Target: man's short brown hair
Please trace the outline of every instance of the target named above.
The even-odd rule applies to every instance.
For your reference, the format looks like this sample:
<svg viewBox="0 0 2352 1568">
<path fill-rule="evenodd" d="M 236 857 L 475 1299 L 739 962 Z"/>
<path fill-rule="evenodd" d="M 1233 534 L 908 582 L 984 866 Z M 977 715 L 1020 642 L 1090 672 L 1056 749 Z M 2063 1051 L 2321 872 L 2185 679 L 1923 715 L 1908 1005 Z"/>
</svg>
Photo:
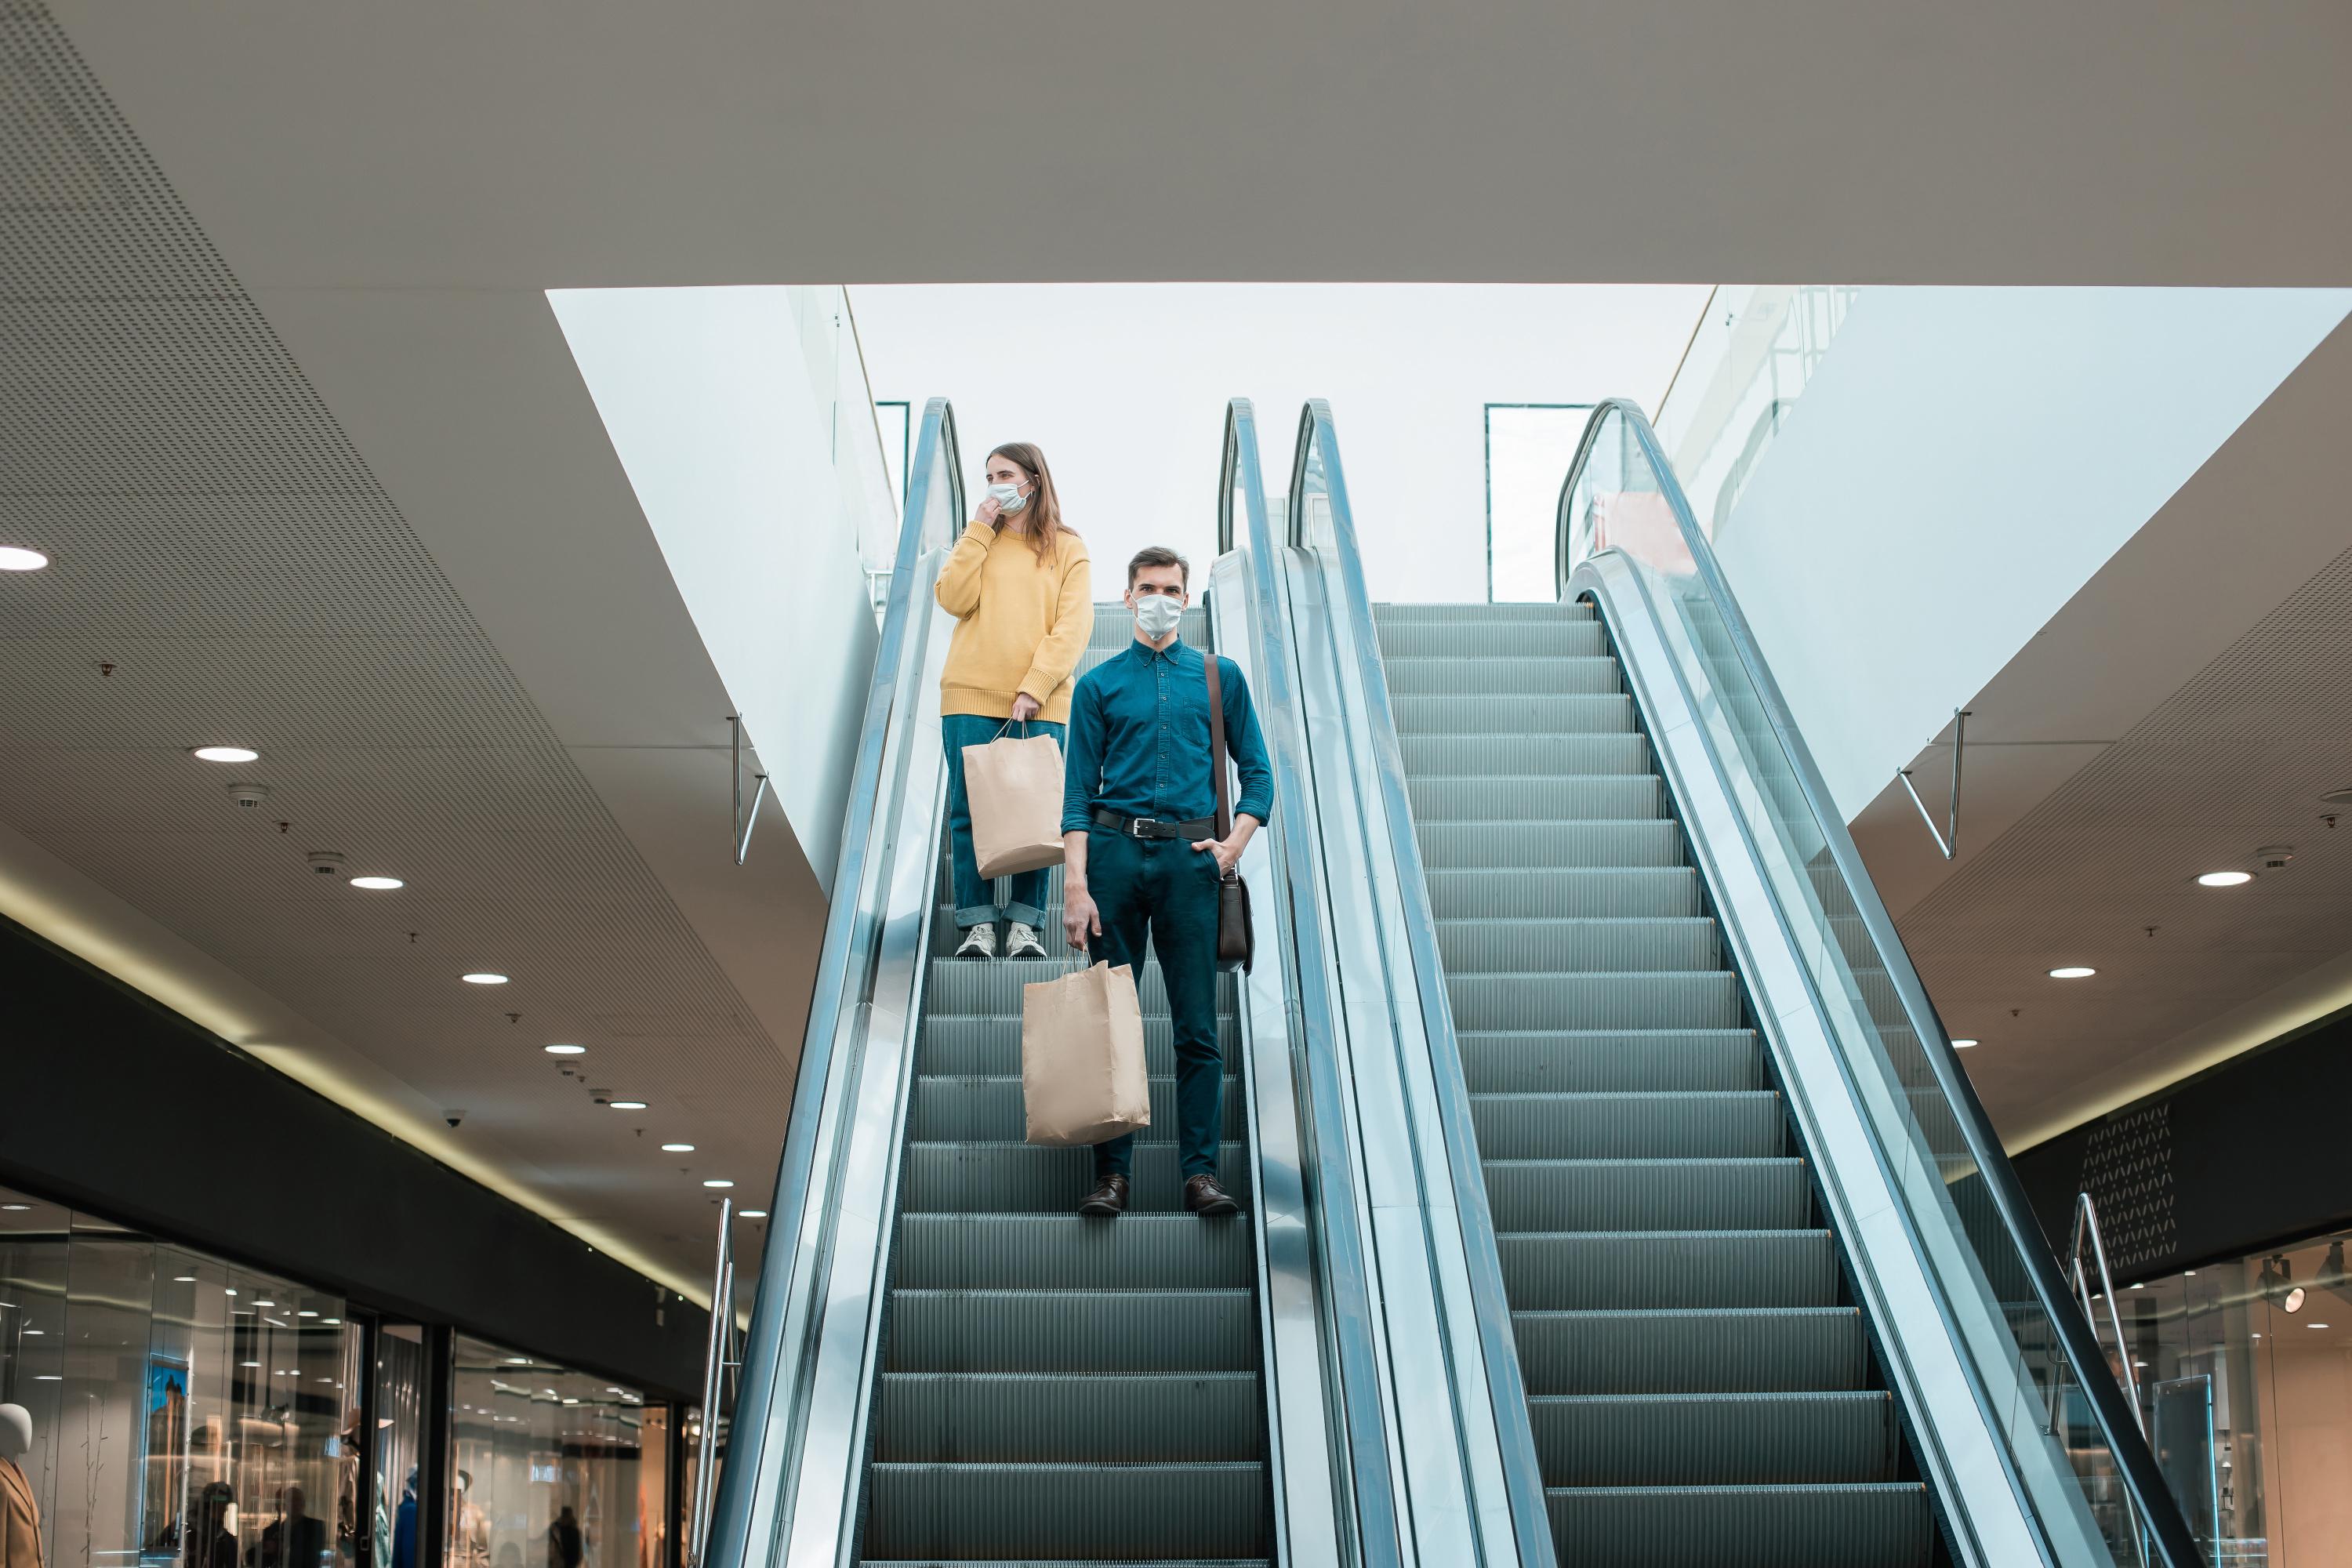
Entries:
<svg viewBox="0 0 2352 1568">
<path fill-rule="evenodd" d="M 1163 546 L 1148 546 L 1137 552 L 1130 560 L 1127 576 L 1127 587 L 1131 590 L 1140 571 L 1147 567 L 1178 567 L 1183 575 L 1185 588 L 1189 594 L 1189 562 L 1177 552 Z"/>
</svg>

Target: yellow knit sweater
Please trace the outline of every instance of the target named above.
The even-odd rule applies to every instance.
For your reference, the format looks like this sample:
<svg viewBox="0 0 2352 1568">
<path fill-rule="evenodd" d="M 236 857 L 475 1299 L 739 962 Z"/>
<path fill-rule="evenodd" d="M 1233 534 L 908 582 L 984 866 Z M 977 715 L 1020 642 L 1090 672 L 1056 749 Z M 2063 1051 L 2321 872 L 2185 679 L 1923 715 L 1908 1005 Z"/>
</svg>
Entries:
<svg viewBox="0 0 2352 1568">
<path fill-rule="evenodd" d="M 1074 672 L 1091 635 L 1093 621 L 1089 558 L 1082 540 L 1066 530 L 1058 531 L 1051 554 L 1040 562 L 1030 537 L 975 521 L 968 527 L 943 563 L 934 592 L 939 605 L 958 617 L 941 679 L 941 713 L 1009 718 L 1015 696 L 1025 691 L 1043 704 L 1039 719 L 1066 723 L 1075 682 Z"/>
</svg>

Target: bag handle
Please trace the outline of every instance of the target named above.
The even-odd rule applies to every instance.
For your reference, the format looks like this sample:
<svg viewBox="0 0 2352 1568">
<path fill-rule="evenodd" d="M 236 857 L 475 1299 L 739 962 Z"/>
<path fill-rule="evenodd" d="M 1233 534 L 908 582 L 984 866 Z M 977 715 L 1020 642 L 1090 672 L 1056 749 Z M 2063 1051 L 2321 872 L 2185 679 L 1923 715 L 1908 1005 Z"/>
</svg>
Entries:
<svg viewBox="0 0 2352 1568">
<path fill-rule="evenodd" d="M 1220 660 L 1215 652 L 1204 650 L 1204 665 L 1209 704 L 1215 805 L 1215 831 L 1220 841 L 1231 836 L 1233 825 L 1228 794 L 1226 738 L 1223 714 Z"/>
<path fill-rule="evenodd" d="M 1024 720 L 1018 721 L 1009 718 L 991 740 L 1003 739 L 1007 731 L 1017 722 L 1021 725 L 1023 732 L 1022 738 L 1028 739 L 1028 728 L 1029 721 Z"/>
</svg>

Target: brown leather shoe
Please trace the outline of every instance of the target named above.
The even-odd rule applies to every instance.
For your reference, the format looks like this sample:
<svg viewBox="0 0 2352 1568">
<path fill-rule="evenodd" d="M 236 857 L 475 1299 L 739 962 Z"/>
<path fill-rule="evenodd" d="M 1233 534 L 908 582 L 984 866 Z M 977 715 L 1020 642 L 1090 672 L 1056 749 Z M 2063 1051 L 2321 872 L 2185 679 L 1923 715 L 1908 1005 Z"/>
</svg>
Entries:
<svg viewBox="0 0 2352 1568">
<path fill-rule="evenodd" d="M 1239 1205 L 1236 1201 L 1221 1184 L 1213 1174 L 1200 1174 L 1186 1180 L 1184 1190 L 1185 1205 L 1191 1213 L 1205 1217 L 1223 1217 L 1237 1214 Z"/>
<path fill-rule="evenodd" d="M 1114 1174 L 1101 1178 L 1097 1187 L 1080 1205 L 1077 1211 L 1082 1215 L 1107 1217 L 1115 1217 L 1124 1213 L 1128 1205 L 1129 1190 L 1129 1177 Z"/>
</svg>

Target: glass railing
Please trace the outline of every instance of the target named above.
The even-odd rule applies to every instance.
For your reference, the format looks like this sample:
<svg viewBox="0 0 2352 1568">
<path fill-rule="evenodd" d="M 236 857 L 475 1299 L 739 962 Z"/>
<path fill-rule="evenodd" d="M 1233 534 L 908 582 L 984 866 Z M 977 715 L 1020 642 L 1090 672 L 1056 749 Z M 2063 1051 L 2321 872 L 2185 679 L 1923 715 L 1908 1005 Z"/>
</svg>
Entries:
<svg viewBox="0 0 2352 1568">
<path fill-rule="evenodd" d="M 899 538 L 899 487 L 892 477 L 892 462 L 872 392 L 847 288 L 837 285 L 786 285 L 783 291 L 790 303 L 812 394 L 825 428 L 839 489 L 878 620 L 887 610 L 888 581 Z"/>
<path fill-rule="evenodd" d="M 1593 560 L 1612 552 L 1633 574 L 1686 694 L 1805 978 L 1976 1396 L 2054 1563 L 2195 1568 L 2197 1549 L 2092 1331 L 2074 1305 L 1997 1137 L 1966 1076 L 1653 431 L 1633 405 L 1615 401 L 1595 411 L 1560 498 L 1558 547 L 1562 597 L 1600 588 Z"/>
</svg>

